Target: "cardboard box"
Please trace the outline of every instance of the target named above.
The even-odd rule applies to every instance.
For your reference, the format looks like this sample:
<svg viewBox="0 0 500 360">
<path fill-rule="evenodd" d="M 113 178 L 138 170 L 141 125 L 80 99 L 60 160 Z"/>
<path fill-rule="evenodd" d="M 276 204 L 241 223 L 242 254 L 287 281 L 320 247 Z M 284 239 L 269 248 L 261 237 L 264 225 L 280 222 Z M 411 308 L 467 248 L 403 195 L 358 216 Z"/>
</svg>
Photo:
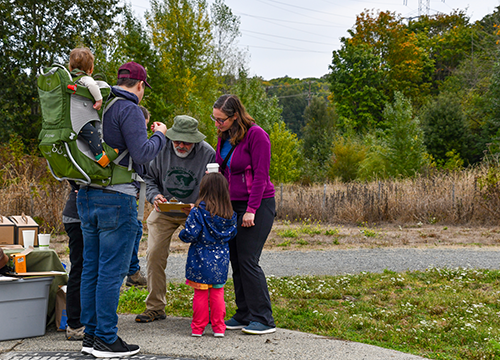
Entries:
<svg viewBox="0 0 500 360">
<path fill-rule="evenodd" d="M 0 244 L 3 245 L 11 245 L 15 244 L 15 226 L 13 222 L 8 219 L 8 218 L 1 215 L 0 216 Z"/>
<path fill-rule="evenodd" d="M 0 282 L 0 305 L 2 316 L 2 326 L 0 326 L 0 341 L 15 339 L 19 339 L 44 335 L 46 330 L 47 313 L 49 296 L 49 291 L 53 278 L 51 277 L 44 277 L 40 278 L 20 279 L 14 281 Z"/>
<path fill-rule="evenodd" d="M 22 230 L 35 230 L 35 236 L 34 245 L 38 247 L 38 237 L 39 225 L 29 216 L 23 214 L 19 216 L 9 216 L 9 219 L 13 222 L 15 226 L 14 243 L 17 244 L 24 245 Z"/>
</svg>

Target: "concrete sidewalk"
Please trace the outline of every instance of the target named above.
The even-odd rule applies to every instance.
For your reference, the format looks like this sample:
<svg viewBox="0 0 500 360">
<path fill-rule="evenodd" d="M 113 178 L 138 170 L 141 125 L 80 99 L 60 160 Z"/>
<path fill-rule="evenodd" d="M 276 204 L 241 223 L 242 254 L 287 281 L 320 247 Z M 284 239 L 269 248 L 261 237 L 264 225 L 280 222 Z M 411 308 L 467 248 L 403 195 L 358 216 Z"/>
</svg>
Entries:
<svg viewBox="0 0 500 360">
<path fill-rule="evenodd" d="M 289 330 L 277 329 L 276 333 L 267 335 L 247 335 L 238 330 L 227 330 L 224 338 L 215 338 L 209 325 L 202 337 L 191 337 L 190 318 L 169 317 L 165 320 L 144 324 L 135 322 L 135 315 L 119 315 L 118 334 L 128 343 L 138 344 L 141 348 L 141 352 L 129 359 L 220 359 L 235 360 L 244 359 L 265 360 L 269 359 L 304 360 L 314 359 L 337 360 L 358 360 L 362 359 L 379 360 L 415 360 L 424 358 L 365 344 L 337 340 Z M 49 330 L 45 336 L 0 342 L 0 360 L 47 359 L 53 360 L 84 359 L 93 359 L 93 356 L 80 356 L 81 342 L 67 341 L 64 332 Z"/>
</svg>

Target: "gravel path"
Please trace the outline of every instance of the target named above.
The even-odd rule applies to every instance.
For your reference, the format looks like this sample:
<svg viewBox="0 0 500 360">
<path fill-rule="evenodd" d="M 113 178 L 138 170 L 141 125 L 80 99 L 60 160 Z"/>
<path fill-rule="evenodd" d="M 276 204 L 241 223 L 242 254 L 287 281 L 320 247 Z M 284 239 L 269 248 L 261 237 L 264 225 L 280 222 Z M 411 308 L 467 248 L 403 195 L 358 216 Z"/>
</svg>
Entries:
<svg viewBox="0 0 500 360">
<path fill-rule="evenodd" d="M 316 251 L 263 251 L 260 263 L 265 272 L 266 276 L 319 275 L 329 275 L 352 274 L 364 271 L 371 272 L 383 272 L 385 268 L 393 271 L 422 270 L 431 267 L 455 267 L 500 269 L 500 248 L 458 248 L 448 249 L 444 248 L 428 249 L 385 248 L 381 249 L 328 250 Z M 186 254 L 171 254 L 169 258 L 166 272 L 168 280 L 183 280 Z M 141 269 L 146 270 L 145 258 L 140 258 Z"/>
</svg>

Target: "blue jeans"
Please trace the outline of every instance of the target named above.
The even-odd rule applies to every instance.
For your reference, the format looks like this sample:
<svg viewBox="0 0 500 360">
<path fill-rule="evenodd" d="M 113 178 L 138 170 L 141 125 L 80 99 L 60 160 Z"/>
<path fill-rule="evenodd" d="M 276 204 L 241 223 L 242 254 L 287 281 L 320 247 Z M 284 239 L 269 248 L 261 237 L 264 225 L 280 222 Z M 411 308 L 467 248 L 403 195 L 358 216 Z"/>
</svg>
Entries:
<svg viewBox="0 0 500 360">
<path fill-rule="evenodd" d="M 114 343 L 117 339 L 117 327 L 118 317 L 116 313 L 118 305 L 120 290 L 124 278 L 129 270 L 132 253 L 138 231 L 137 210 L 136 198 L 127 194 L 92 188 L 81 188 L 78 193 L 77 201 L 78 209 L 84 241 L 83 268 L 81 279 L 81 321 L 85 328 L 85 333 L 98 337 L 108 344 Z"/>
<path fill-rule="evenodd" d="M 141 221 L 137 220 L 139 228 L 137 234 L 135 241 L 131 259 L 130 266 L 129 270 L 127 275 L 129 276 L 134 275 L 138 270 L 139 272 L 140 268 L 138 254 L 139 245 L 142 238 L 143 232 L 143 225 Z"/>
</svg>

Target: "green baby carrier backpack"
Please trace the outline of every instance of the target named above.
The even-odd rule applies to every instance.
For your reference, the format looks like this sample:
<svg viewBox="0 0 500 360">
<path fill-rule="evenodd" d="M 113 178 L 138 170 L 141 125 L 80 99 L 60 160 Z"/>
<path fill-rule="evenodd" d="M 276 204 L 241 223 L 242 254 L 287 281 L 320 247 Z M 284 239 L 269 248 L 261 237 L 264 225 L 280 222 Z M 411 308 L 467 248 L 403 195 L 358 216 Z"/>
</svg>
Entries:
<svg viewBox="0 0 500 360">
<path fill-rule="evenodd" d="M 42 114 L 42 129 L 39 135 L 39 148 L 46 159 L 52 175 L 58 180 L 73 180 L 80 184 L 102 186 L 132 182 L 135 172 L 131 169 L 117 164 L 128 152 L 123 152 L 120 156 L 109 146 L 102 141 L 102 129 L 101 118 L 98 111 L 93 108 L 94 99 L 87 88 L 76 83 L 81 76 L 73 78 L 71 73 L 63 66 L 59 64 L 55 64 L 43 70 L 38 78 L 38 89 Z M 97 163 L 86 141 L 77 137 L 84 124 L 91 122 L 100 134 L 103 149 L 111 162 L 104 168 Z M 104 99 L 108 98 L 110 91 L 109 85 L 102 81 L 97 81 Z M 119 98 L 114 98 L 103 107 L 102 114 Z"/>
</svg>

